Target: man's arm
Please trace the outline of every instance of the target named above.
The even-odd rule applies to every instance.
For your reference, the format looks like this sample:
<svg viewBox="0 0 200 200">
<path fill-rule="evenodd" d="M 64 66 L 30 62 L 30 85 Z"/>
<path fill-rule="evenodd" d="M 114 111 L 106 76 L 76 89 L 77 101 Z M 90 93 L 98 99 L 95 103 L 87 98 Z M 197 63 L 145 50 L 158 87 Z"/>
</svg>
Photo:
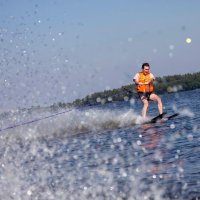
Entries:
<svg viewBox="0 0 200 200">
<path fill-rule="evenodd" d="M 150 81 L 143 83 L 145 84 L 149 84 L 155 80 L 154 78 L 151 78 Z"/>
<path fill-rule="evenodd" d="M 150 80 L 146 82 L 142 83 L 143 82 L 139 82 L 139 74 L 136 74 L 133 79 L 133 82 L 134 80 L 135 84 L 140 85 L 147 85 L 154 81 L 155 79 L 154 75 L 152 74 L 150 74 Z"/>
<path fill-rule="evenodd" d="M 155 80 L 155 78 L 153 74 L 150 74 L 150 81 L 147 82 L 147 84 L 149 84 Z"/>
<path fill-rule="evenodd" d="M 137 79 L 133 79 L 133 83 L 134 81 L 136 85 L 137 84 L 138 86 L 139 82 Z"/>
<path fill-rule="evenodd" d="M 147 85 L 154 81 L 156 79 L 151 78 L 150 81 L 149 81 L 142 83 L 137 80 L 138 79 L 133 79 L 134 82 L 138 85 Z"/>
<path fill-rule="evenodd" d="M 136 85 L 139 85 L 139 74 L 138 73 L 134 76 L 133 81 L 133 83 L 134 81 Z"/>
</svg>

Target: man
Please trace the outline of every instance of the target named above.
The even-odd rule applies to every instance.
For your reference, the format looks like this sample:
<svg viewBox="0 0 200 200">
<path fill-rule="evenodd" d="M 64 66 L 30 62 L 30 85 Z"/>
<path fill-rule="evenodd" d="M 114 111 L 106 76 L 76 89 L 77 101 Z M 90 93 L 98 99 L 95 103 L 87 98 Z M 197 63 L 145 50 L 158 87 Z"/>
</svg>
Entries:
<svg viewBox="0 0 200 200">
<path fill-rule="evenodd" d="M 149 100 L 156 101 L 158 106 L 158 110 L 161 115 L 163 113 L 162 102 L 160 97 L 154 93 L 152 92 L 154 91 L 153 86 L 153 82 L 155 79 L 154 75 L 151 73 L 150 72 L 150 67 L 148 63 L 143 63 L 142 66 L 142 71 L 141 71 L 134 76 L 133 81 L 135 82 L 136 86 L 136 91 L 138 94 L 140 98 L 143 103 L 142 116 L 145 117 L 146 117 L 146 115 L 149 103 Z"/>
</svg>

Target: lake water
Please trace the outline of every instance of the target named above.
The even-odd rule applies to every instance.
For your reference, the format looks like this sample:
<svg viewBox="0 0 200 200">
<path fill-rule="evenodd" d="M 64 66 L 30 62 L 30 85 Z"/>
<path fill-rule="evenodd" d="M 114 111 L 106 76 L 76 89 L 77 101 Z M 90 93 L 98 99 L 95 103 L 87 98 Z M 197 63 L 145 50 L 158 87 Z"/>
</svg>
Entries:
<svg viewBox="0 0 200 200">
<path fill-rule="evenodd" d="M 142 107 L 141 102 L 137 100 L 131 100 L 126 102 L 112 103 L 105 105 L 89 107 L 78 109 L 61 110 L 57 113 L 41 109 L 29 111 L 24 110 L 12 111 L 1 113 L 0 150 L 0 199 L 41 200 L 111 199 L 118 200 L 124 199 L 135 200 L 157 200 L 174 199 L 185 200 L 200 199 L 200 100 L 200 90 L 189 91 L 163 95 L 162 98 L 165 112 L 170 115 L 176 112 L 181 113 L 176 118 L 160 123 L 142 125 L 139 114 Z M 151 118 L 158 114 L 156 103 L 150 103 L 148 114 Z M 14 127 L 15 123 L 19 125 Z"/>
</svg>

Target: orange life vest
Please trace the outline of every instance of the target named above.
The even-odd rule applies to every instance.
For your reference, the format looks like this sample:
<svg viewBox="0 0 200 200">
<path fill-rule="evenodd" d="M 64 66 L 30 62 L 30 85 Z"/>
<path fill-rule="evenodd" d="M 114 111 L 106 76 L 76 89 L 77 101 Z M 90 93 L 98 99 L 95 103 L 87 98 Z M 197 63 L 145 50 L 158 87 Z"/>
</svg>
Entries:
<svg viewBox="0 0 200 200">
<path fill-rule="evenodd" d="M 136 92 L 142 92 L 144 93 L 149 92 L 153 92 L 153 85 L 151 81 L 149 84 L 141 85 L 136 84 Z M 149 73 L 146 75 L 144 75 L 142 71 L 140 72 L 139 73 L 139 82 L 142 83 L 149 82 L 151 80 L 150 73 Z"/>
</svg>

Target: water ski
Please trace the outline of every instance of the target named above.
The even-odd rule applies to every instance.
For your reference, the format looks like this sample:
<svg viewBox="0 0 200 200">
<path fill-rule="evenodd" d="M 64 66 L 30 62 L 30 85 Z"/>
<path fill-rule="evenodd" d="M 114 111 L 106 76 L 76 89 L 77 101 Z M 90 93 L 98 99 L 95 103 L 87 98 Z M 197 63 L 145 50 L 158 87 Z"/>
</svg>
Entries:
<svg viewBox="0 0 200 200">
<path fill-rule="evenodd" d="M 153 118 L 148 122 L 150 123 L 155 123 L 159 120 L 163 118 L 166 114 L 166 112 L 163 112 L 165 113 L 160 114 L 157 116 Z"/>
<path fill-rule="evenodd" d="M 167 119 L 168 120 L 169 120 L 179 115 L 179 113 L 176 113 L 170 116 L 166 117 Z"/>
<path fill-rule="evenodd" d="M 172 119 L 180 114 L 178 113 L 176 113 L 169 116 L 166 116 L 167 113 L 163 112 L 165 113 L 160 114 L 157 116 L 151 119 L 150 121 L 146 122 L 147 123 L 155 123 L 161 120 L 162 121 L 166 121 Z"/>
</svg>

